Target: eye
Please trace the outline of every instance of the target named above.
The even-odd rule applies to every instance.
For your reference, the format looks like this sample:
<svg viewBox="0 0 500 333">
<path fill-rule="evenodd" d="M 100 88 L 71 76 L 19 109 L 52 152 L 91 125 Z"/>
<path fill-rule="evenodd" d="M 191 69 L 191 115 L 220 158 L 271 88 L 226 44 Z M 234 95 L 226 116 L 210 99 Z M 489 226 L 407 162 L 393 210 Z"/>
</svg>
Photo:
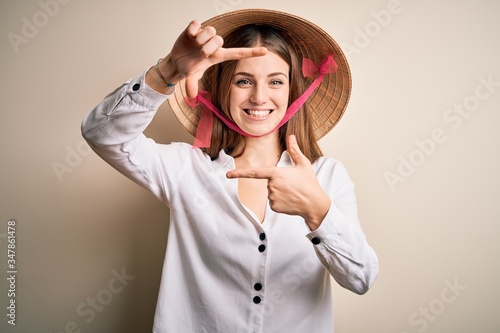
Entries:
<svg viewBox="0 0 500 333">
<path fill-rule="evenodd" d="M 281 85 L 283 85 L 283 81 L 276 79 L 270 81 L 270 85 L 276 86 Z"/>
<path fill-rule="evenodd" d="M 240 79 L 236 81 L 236 85 L 241 86 L 246 86 L 251 85 L 251 81 L 249 79 L 243 78 L 245 79 Z"/>
</svg>

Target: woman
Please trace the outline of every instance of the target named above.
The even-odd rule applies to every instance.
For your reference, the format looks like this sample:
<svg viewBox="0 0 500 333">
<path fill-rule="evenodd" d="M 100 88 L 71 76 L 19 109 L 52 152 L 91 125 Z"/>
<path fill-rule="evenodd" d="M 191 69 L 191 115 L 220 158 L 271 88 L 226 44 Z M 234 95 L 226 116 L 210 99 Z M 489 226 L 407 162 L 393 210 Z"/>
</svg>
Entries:
<svg viewBox="0 0 500 333">
<path fill-rule="evenodd" d="M 316 140 L 330 130 L 340 118 L 346 106 L 350 90 L 349 68 L 340 49 L 330 36 L 313 24 L 290 14 L 267 10 L 243 10 L 220 15 L 202 24 L 194 20 L 179 37 L 168 55 L 147 71 L 131 79 L 108 96 L 82 121 L 82 133 L 96 153 L 123 174 L 150 191 L 170 208 L 171 214 L 166 254 L 153 331 L 157 333 L 172 332 L 333 332 L 330 276 L 347 289 L 362 295 L 370 288 L 378 273 L 378 259 L 367 242 L 359 224 L 353 186 L 345 169 L 339 161 L 323 157 Z M 184 143 L 158 144 L 142 135 L 158 107 L 166 100 L 187 131 L 197 135 L 193 146 Z M 318 69 L 313 65 L 322 59 L 326 59 Z M 302 74 L 313 75 L 313 79 L 305 79 Z M 198 91 L 199 79 L 205 91 Z"/>
</svg>

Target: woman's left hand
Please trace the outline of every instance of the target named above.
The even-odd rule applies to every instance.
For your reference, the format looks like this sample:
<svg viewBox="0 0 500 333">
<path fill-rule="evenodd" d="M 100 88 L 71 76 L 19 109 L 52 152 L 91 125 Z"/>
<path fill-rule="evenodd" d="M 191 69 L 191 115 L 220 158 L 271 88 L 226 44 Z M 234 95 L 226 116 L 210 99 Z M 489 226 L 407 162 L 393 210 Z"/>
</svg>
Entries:
<svg viewBox="0 0 500 333">
<path fill-rule="evenodd" d="M 268 179 L 268 197 L 271 209 L 279 213 L 302 216 L 311 230 L 316 230 L 319 226 L 328 212 L 332 201 L 321 187 L 318 181 L 311 164 L 308 158 L 303 155 L 297 143 L 295 136 L 292 135 L 287 138 L 287 149 L 294 165 L 286 168 L 281 167 L 252 169 L 235 169 L 227 173 L 227 178 L 243 178 Z"/>
</svg>

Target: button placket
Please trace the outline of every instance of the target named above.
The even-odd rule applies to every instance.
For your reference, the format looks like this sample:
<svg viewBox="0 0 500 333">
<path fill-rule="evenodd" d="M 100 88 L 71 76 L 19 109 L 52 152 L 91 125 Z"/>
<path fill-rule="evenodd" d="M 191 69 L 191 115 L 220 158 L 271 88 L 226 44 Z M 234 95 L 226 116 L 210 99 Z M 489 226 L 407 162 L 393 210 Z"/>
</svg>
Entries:
<svg viewBox="0 0 500 333">
<path fill-rule="evenodd" d="M 255 283 L 254 285 L 254 289 L 257 291 L 261 291 L 263 287 L 261 283 Z M 253 299 L 254 304 L 258 304 L 260 303 L 262 299 L 261 297 L 257 295 L 258 296 L 254 296 Z"/>
<path fill-rule="evenodd" d="M 254 290 L 258 292 L 258 295 L 255 295 L 252 300 L 254 304 L 260 304 L 262 300 L 262 296 L 261 292 L 263 288 L 263 286 L 261 282 L 256 282 L 253 287 L 254 287 Z M 263 231 L 259 233 L 259 239 L 262 243 L 258 246 L 258 251 L 263 254 L 266 250 L 266 243 L 267 243 L 266 239 L 266 235 L 264 231 Z"/>
<path fill-rule="evenodd" d="M 265 251 L 266 250 L 266 246 L 263 242 L 258 248 L 259 252 L 261 252 L 261 253 Z M 259 235 L 259 239 L 264 242 L 266 238 L 266 236 L 264 232 L 261 232 Z"/>
</svg>

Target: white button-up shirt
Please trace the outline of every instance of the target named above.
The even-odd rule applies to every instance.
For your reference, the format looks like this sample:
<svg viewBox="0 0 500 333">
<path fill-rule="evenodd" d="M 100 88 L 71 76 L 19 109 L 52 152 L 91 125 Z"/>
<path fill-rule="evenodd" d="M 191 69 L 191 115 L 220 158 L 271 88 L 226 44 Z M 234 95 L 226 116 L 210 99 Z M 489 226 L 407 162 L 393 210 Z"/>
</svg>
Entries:
<svg viewBox="0 0 500 333">
<path fill-rule="evenodd" d="M 144 83 L 145 72 L 128 81 L 109 95 L 83 119 L 82 133 L 95 152 L 116 169 L 152 193 L 170 208 L 170 222 L 166 253 L 156 311 L 153 332 L 162 333 L 220 332 L 225 333 L 276 333 L 333 332 L 333 322 L 330 275 L 342 286 L 362 295 L 370 288 L 378 273 L 378 261 L 375 253 L 366 240 L 359 223 L 353 185 L 343 165 L 335 159 L 320 157 L 312 166 L 322 187 L 330 197 L 332 204 L 320 227 L 311 233 L 302 217 L 277 213 L 267 207 L 263 223 L 239 201 L 237 192 L 238 179 L 226 179 L 226 172 L 235 168 L 234 159 L 223 151 L 213 162 L 208 155 L 186 143 L 158 144 L 144 136 L 143 132 L 159 107 L 169 97 L 153 90 Z M 292 165 L 288 153 L 284 151 L 277 167 L 288 167 Z"/>
</svg>

